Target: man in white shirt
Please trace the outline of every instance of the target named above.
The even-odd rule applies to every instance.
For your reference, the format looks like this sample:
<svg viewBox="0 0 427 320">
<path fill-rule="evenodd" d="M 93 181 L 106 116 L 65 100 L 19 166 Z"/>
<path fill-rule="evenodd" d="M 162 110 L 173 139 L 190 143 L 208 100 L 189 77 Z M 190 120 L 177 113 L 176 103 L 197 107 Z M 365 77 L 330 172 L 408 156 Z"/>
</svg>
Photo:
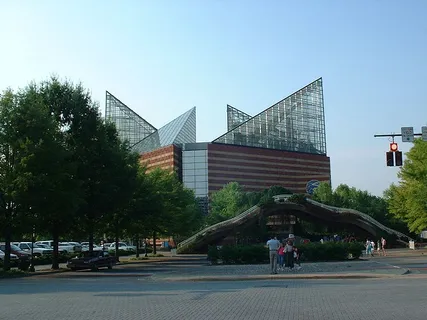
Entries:
<svg viewBox="0 0 427 320">
<path fill-rule="evenodd" d="M 269 250 L 269 256 L 270 262 L 271 274 L 277 274 L 277 260 L 278 250 L 280 246 L 280 242 L 278 241 L 276 237 L 273 237 L 269 240 L 268 240 L 266 244 Z"/>
</svg>

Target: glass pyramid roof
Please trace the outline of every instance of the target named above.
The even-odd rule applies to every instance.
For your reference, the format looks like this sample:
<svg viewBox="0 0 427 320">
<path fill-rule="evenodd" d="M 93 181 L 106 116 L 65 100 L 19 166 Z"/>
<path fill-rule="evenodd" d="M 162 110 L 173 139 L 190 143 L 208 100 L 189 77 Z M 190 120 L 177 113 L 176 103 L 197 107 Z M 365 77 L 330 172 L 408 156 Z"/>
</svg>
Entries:
<svg viewBox="0 0 427 320">
<path fill-rule="evenodd" d="M 233 129 L 244 122 L 245 122 L 253 117 L 229 105 L 227 105 L 227 130 L 229 131 Z"/>
<path fill-rule="evenodd" d="M 106 120 L 111 121 L 115 124 L 119 134 L 119 137 L 123 140 L 127 140 L 131 146 L 132 146 L 150 135 L 157 130 L 157 129 L 114 96 L 107 91 L 106 94 L 106 99 L 105 116 Z"/>
<path fill-rule="evenodd" d="M 257 147 L 282 150 L 321 154 L 326 154 L 326 140 L 324 111 L 322 77 L 313 82 L 255 116 L 247 119 L 248 115 L 234 108 L 232 109 L 227 108 L 228 121 L 229 131 L 213 141 L 213 143 L 217 143 Z M 237 115 L 235 120 L 233 115 Z"/>
<path fill-rule="evenodd" d="M 141 141 L 135 145 L 135 150 L 142 153 L 151 151 L 161 147 L 173 144 L 196 143 L 196 108 L 194 107 L 183 114 L 162 127 L 148 137 Z"/>
</svg>

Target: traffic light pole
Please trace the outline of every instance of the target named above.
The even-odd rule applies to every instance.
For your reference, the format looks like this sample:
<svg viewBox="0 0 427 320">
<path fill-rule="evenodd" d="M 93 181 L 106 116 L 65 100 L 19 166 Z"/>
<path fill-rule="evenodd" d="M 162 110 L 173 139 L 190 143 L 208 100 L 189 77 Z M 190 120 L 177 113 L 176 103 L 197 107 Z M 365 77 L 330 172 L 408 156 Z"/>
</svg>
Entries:
<svg viewBox="0 0 427 320">
<path fill-rule="evenodd" d="M 401 127 L 401 133 L 397 134 L 393 133 L 389 134 L 375 134 L 374 137 L 386 137 L 391 138 L 390 148 L 388 152 L 386 152 L 386 162 L 387 166 L 402 166 L 403 162 L 402 156 L 402 152 L 398 150 L 398 145 L 395 141 L 395 137 L 402 137 L 402 143 L 409 142 L 414 142 L 414 136 L 422 136 L 423 141 L 427 141 L 427 128 L 425 125 L 422 129 L 422 133 L 414 133 L 413 127 Z"/>
<path fill-rule="evenodd" d="M 375 134 L 374 137 L 392 137 L 394 143 L 394 137 L 400 137 L 403 135 L 401 134 Z M 412 135 L 417 136 L 422 136 L 422 133 L 415 133 Z"/>
</svg>

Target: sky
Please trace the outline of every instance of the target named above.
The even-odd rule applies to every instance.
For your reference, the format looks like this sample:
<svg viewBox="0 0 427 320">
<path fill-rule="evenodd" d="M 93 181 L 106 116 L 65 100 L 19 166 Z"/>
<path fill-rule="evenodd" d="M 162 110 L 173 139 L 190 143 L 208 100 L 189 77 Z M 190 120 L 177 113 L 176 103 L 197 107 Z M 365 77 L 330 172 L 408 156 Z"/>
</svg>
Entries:
<svg viewBox="0 0 427 320">
<path fill-rule="evenodd" d="M 388 138 L 374 138 L 374 134 L 399 133 L 401 127 L 412 126 L 417 133 L 427 124 L 427 105 L 425 76 L 427 72 L 427 1 L 369 0 L 340 0 L 272 1 L 239 0 L 169 1 L 122 0 L 26 1 L 0 0 L 0 90 L 24 88 L 29 82 L 46 80 L 51 75 L 83 83 L 104 111 L 106 89 L 156 127 L 160 127 L 191 108 L 197 106 L 197 141 L 212 141 L 226 131 L 226 104 L 231 105 L 251 115 L 258 113 L 318 78 L 323 77 L 328 156 L 331 160 L 332 184 L 334 188 L 342 183 L 379 195 L 392 183 L 397 181 L 398 168 L 385 166 L 385 153 L 389 147 Z M 407 152 L 412 144 L 396 139 L 402 152 Z"/>
</svg>

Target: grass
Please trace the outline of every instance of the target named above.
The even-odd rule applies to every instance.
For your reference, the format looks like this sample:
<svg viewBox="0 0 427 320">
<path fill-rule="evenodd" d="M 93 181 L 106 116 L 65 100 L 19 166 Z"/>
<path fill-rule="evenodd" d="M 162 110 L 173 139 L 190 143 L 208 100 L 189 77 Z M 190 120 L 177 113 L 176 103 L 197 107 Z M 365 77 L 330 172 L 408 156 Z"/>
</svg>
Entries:
<svg viewBox="0 0 427 320">
<path fill-rule="evenodd" d="M 14 269 L 12 269 L 8 271 L 0 270 L 0 278 L 9 278 L 22 277 L 27 275 L 27 272 L 25 272 L 20 270 Z"/>
<path fill-rule="evenodd" d="M 141 256 L 143 257 L 139 256 L 141 257 L 133 257 L 128 260 L 134 261 L 149 260 L 149 258 L 147 257 Z"/>
</svg>

